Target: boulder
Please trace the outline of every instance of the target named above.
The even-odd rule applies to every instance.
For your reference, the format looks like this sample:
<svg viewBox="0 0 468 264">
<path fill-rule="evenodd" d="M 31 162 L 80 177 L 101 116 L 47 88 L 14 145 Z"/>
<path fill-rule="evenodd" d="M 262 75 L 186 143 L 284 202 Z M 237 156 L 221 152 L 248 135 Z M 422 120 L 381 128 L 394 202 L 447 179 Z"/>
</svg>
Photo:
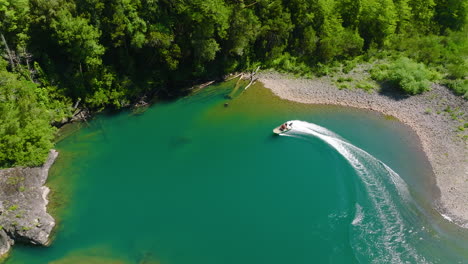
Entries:
<svg viewBox="0 0 468 264">
<path fill-rule="evenodd" d="M 39 167 L 19 167 L 0 170 L 0 257 L 8 252 L 10 248 L 15 242 L 28 244 L 45 246 L 49 244 L 49 236 L 55 224 L 53 217 L 47 213 L 46 207 L 48 203 L 47 196 L 50 191 L 48 187 L 44 186 L 48 176 L 48 171 L 58 155 L 57 151 L 51 150 L 47 160 L 43 166 Z"/>
</svg>

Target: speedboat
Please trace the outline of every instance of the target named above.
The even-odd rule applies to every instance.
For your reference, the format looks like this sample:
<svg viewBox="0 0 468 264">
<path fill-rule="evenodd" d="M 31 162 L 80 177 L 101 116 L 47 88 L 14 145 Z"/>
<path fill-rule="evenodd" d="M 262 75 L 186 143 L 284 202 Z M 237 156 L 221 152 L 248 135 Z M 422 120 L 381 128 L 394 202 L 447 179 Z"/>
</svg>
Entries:
<svg viewBox="0 0 468 264">
<path fill-rule="evenodd" d="M 277 127 L 273 129 L 273 133 L 278 134 L 278 135 L 289 131 L 292 129 L 292 122 L 287 122 L 283 124 L 282 125 Z"/>
</svg>

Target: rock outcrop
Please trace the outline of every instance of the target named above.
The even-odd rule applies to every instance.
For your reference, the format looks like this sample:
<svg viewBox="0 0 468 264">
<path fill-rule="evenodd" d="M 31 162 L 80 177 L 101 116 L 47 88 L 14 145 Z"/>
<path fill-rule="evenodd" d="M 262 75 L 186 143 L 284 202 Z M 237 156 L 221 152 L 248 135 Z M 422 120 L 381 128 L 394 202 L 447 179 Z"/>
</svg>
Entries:
<svg viewBox="0 0 468 264">
<path fill-rule="evenodd" d="M 44 185 L 47 179 L 49 170 L 58 155 L 57 151 L 51 150 L 48 158 L 45 164 L 40 167 L 19 167 L 0 170 L 0 257 L 8 252 L 11 247 L 15 242 L 36 245 L 46 246 L 49 242 L 49 236 L 55 224 L 53 217 L 47 213 L 46 207 L 48 202 L 47 197 L 50 189 Z"/>
</svg>

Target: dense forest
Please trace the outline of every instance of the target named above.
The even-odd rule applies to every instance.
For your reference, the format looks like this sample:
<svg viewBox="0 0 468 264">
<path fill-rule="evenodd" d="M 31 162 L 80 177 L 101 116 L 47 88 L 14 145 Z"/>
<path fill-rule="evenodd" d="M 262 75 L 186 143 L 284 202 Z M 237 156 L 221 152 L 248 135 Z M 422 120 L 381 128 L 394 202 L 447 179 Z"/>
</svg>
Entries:
<svg viewBox="0 0 468 264">
<path fill-rule="evenodd" d="M 425 82 L 437 80 L 461 95 L 468 95 L 468 28 L 467 24 L 468 0 L 209 0 L 0 0 L 0 136 L 0 167 L 41 164 L 47 155 L 56 130 L 54 126 L 69 118 L 77 104 L 95 111 L 104 109 L 125 107 L 145 95 L 175 95 L 193 82 L 215 78 L 231 72 L 249 70 L 258 66 L 305 75 L 324 75 L 339 64 L 343 70 L 365 61 L 386 58 L 386 64 L 377 65 L 372 73 L 376 80 L 397 82 L 409 94 L 421 93 L 428 87 Z"/>
</svg>

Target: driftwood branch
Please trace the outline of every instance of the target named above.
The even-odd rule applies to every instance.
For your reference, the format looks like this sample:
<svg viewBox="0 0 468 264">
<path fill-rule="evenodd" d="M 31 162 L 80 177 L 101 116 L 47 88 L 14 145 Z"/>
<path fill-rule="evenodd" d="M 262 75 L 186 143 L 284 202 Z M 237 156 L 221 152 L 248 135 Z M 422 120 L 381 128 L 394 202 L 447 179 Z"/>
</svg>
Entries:
<svg viewBox="0 0 468 264">
<path fill-rule="evenodd" d="M 228 81 L 236 78 L 241 75 L 243 75 L 243 73 L 240 73 L 236 75 L 225 80 L 226 81 Z"/>
<path fill-rule="evenodd" d="M 260 66 L 258 66 L 256 70 L 251 73 L 250 77 L 250 81 L 249 84 L 243 89 L 245 90 L 251 86 L 258 78 L 254 78 L 260 68 Z"/>
<path fill-rule="evenodd" d="M 206 87 L 214 83 L 216 81 L 210 81 L 205 83 L 204 83 L 200 85 L 199 85 L 198 89 L 201 89 Z"/>
<path fill-rule="evenodd" d="M 187 88 L 187 91 L 198 91 L 214 83 L 215 83 L 214 79 L 213 81 L 206 82 L 198 85 L 193 86 L 189 88 Z"/>
<path fill-rule="evenodd" d="M 251 86 L 251 85 L 255 83 L 257 79 L 253 79 L 255 80 L 251 80 L 249 84 L 246 86 L 244 90 L 245 90 Z"/>
</svg>

